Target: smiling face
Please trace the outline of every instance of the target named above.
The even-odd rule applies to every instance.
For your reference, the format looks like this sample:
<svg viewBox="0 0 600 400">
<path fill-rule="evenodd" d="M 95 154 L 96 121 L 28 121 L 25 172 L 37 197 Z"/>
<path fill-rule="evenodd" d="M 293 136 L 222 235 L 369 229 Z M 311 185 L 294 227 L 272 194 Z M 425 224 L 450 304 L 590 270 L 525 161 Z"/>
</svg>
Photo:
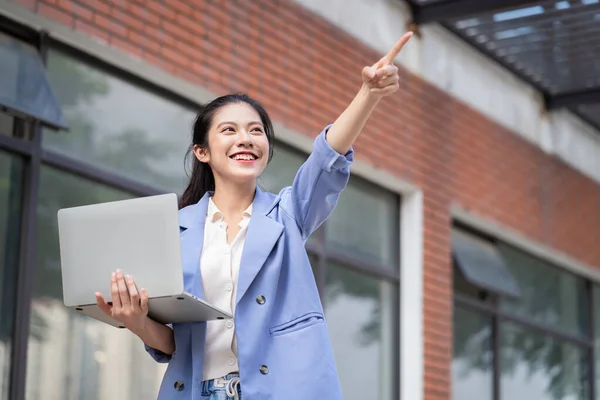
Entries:
<svg viewBox="0 0 600 400">
<path fill-rule="evenodd" d="M 257 178 L 263 171 L 267 164 L 269 156 L 269 142 L 260 116 L 254 108 L 247 103 L 239 102 L 225 105 L 215 112 L 208 134 L 208 148 L 194 145 L 194 153 L 199 161 L 209 163 L 215 177 L 215 181 L 243 183 L 250 183 L 255 184 Z"/>
</svg>

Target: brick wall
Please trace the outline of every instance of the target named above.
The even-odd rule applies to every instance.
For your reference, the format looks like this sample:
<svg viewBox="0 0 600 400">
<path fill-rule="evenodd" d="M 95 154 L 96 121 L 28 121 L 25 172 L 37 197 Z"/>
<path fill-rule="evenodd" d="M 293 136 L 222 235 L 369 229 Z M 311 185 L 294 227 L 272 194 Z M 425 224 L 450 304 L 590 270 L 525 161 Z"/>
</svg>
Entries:
<svg viewBox="0 0 600 400">
<path fill-rule="evenodd" d="M 355 146 L 357 158 L 412 182 L 423 189 L 425 202 L 425 262 L 424 307 L 426 400 L 448 400 L 450 391 L 451 328 L 450 204 L 454 203 L 511 228 L 587 263 L 600 266 L 600 186 L 443 92 L 401 69 L 402 86 L 398 95 L 384 100 Z M 97 0 L 12 0 L 47 17 L 84 32 L 217 93 L 242 90 L 262 101 L 275 119 L 302 133 L 313 136 L 344 109 L 360 86 L 360 69 L 382 56 L 306 10 L 284 0 L 236 1 L 165 0 L 161 1 L 122 0 L 112 2 Z"/>
</svg>

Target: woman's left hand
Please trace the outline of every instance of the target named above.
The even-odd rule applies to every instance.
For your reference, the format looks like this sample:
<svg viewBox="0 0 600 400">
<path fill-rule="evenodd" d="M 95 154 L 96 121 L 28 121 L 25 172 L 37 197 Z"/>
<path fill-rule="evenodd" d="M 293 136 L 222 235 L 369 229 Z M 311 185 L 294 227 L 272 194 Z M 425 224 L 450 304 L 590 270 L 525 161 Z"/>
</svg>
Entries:
<svg viewBox="0 0 600 400">
<path fill-rule="evenodd" d="M 369 93 L 377 97 L 381 97 L 392 94 L 398 90 L 399 84 L 398 68 L 394 64 L 394 60 L 404 46 L 412 36 L 413 32 L 407 32 L 400 39 L 386 55 L 373 65 L 364 67 L 362 73 L 363 84 L 369 89 Z"/>
</svg>

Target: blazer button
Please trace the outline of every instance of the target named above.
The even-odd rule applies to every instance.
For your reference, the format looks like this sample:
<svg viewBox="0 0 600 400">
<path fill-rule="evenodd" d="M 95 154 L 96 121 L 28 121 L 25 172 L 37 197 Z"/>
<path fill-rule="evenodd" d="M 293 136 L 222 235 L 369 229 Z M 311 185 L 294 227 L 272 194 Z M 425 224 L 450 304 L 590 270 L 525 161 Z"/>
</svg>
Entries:
<svg viewBox="0 0 600 400">
<path fill-rule="evenodd" d="M 260 368 L 260 372 L 264 375 L 268 374 L 269 370 L 267 366 L 266 365 L 262 365 Z"/>
<path fill-rule="evenodd" d="M 184 386 L 183 382 L 179 381 L 176 381 L 174 384 L 174 388 L 178 391 L 182 391 L 184 387 Z"/>
<path fill-rule="evenodd" d="M 266 300 L 264 296 L 263 295 L 259 295 L 258 297 L 257 295 L 256 301 L 259 305 L 263 305 L 264 304 Z"/>
</svg>

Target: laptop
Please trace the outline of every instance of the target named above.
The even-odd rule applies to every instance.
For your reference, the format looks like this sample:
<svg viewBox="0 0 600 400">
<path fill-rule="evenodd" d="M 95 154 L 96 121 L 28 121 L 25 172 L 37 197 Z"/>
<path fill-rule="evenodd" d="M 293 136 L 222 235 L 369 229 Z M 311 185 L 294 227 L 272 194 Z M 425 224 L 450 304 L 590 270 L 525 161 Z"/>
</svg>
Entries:
<svg viewBox="0 0 600 400">
<path fill-rule="evenodd" d="M 99 291 L 107 302 L 112 301 L 110 281 L 111 274 L 118 269 L 132 276 L 138 289 L 145 288 L 149 296 L 148 315 L 151 319 L 164 324 L 207 321 L 219 319 L 232 319 L 232 315 L 209 304 L 205 301 L 185 292 L 184 287 L 177 198 L 174 193 L 61 209 L 57 211 L 64 304 L 70 309 L 118 328 L 125 328 L 120 322 L 108 316 L 97 306 L 95 293 Z"/>
</svg>

